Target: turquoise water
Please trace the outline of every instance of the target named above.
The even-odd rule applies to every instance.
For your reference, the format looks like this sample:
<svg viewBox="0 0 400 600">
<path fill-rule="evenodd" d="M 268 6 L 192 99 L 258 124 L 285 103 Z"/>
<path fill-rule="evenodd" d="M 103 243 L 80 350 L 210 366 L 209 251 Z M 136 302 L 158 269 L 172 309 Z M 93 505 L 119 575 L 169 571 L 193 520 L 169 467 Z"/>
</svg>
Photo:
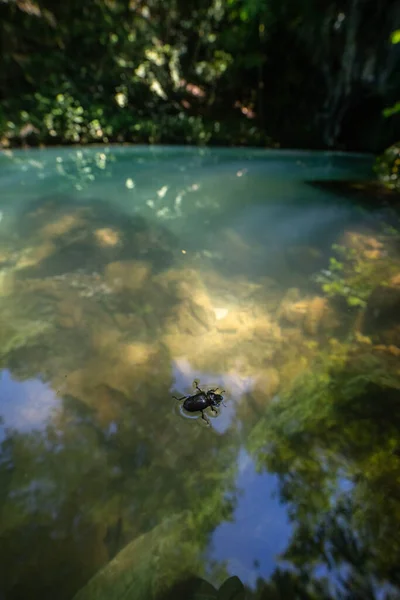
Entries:
<svg viewBox="0 0 400 600">
<path fill-rule="evenodd" d="M 0 599 L 178 598 L 171 590 L 192 575 L 218 586 L 230 575 L 237 575 L 256 599 L 268 589 L 296 599 L 300 588 L 312 598 L 339 597 L 351 578 L 353 597 L 380 597 L 387 590 L 397 590 L 397 541 L 390 537 L 399 521 L 397 437 L 398 330 L 395 317 L 384 327 L 369 320 L 372 292 L 385 282 L 395 291 L 400 264 L 396 233 L 387 227 L 391 217 L 383 209 L 368 211 L 349 197 L 338 195 L 331 181 L 370 179 L 372 159 L 367 156 L 326 153 L 227 149 L 96 147 L 3 152 L 0 156 Z M 206 423 L 198 414 L 186 413 L 172 395 L 193 394 L 195 379 L 201 388 L 222 387 L 226 404 Z M 381 372 L 385 372 L 385 399 L 378 419 L 370 386 L 381 386 Z M 338 268 L 330 262 L 335 243 L 348 252 Z M 382 531 L 375 524 L 382 517 Z"/>
</svg>

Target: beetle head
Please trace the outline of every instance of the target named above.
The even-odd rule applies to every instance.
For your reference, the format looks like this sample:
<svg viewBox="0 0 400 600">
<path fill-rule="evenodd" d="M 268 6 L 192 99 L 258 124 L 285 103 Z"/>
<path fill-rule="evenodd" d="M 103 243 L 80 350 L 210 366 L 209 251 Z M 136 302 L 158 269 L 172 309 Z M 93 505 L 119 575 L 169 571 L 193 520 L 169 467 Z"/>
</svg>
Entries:
<svg viewBox="0 0 400 600">
<path fill-rule="evenodd" d="M 223 401 L 223 396 L 220 394 L 214 392 L 210 392 L 209 391 L 208 396 L 213 406 L 217 406 L 221 404 Z"/>
</svg>

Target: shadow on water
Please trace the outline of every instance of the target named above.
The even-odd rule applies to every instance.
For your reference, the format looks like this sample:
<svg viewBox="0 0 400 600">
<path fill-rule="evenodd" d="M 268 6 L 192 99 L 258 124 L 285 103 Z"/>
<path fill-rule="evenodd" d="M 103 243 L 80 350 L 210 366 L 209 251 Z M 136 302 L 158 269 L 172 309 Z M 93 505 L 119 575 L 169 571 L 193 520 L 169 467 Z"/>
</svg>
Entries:
<svg viewBox="0 0 400 600">
<path fill-rule="evenodd" d="M 236 201 L 231 213 L 222 205 L 227 231 L 217 219 L 188 247 L 194 230 L 181 213 L 179 228 L 160 218 L 130 212 L 111 203 L 70 195 L 39 197 L 20 207 L 15 227 L 1 248 L 0 311 L 0 593 L 5 599 L 128 600 L 216 597 L 230 575 L 241 577 L 249 599 L 395 598 L 400 586 L 398 575 L 400 503 L 397 487 L 399 479 L 399 287 L 400 261 L 388 236 L 355 231 L 348 210 L 323 213 L 326 223 L 313 238 L 314 249 L 290 234 L 299 218 L 304 236 L 313 235 L 323 221 L 318 203 L 310 207 L 308 228 L 293 205 L 288 224 L 276 202 L 265 209 L 282 215 L 272 219 L 267 233 L 277 255 L 265 266 L 264 209 Z M 195 377 L 203 387 L 218 385 L 226 389 L 226 405 L 208 427 L 198 418 L 185 418 L 171 395 L 191 394 Z M 331 229 L 354 252 L 324 279 L 325 290 L 309 277 L 327 263 L 318 237 L 328 238 Z M 208 252 L 225 255 L 226 264 L 197 252 L 208 235 L 215 243 Z M 157 181 L 156 210 L 163 210 L 166 182 Z M 217 174 L 211 172 L 208 193 L 215 184 Z M 122 179 L 132 185 L 124 164 Z M 223 171 L 230 172 L 229 159 L 223 160 Z M 253 249 L 246 239 L 253 229 Z M 237 588 L 237 600 L 245 593 Z"/>
<path fill-rule="evenodd" d="M 310 181 L 306 183 L 311 186 L 342 198 L 349 199 L 373 213 L 379 212 L 390 207 L 395 207 L 398 209 L 400 200 L 399 195 L 396 191 L 381 185 L 379 181 L 371 180 L 373 181 L 331 181 Z"/>
</svg>

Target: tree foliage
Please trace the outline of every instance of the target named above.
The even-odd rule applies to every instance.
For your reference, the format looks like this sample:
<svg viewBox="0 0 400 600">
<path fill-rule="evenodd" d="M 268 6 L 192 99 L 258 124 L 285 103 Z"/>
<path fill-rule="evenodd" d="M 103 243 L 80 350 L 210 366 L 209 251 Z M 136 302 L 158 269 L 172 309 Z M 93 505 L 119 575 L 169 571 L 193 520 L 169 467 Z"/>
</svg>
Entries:
<svg viewBox="0 0 400 600">
<path fill-rule="evenodd" d="M 61 4 L 42 0 L 4 0 L 0 5 L 0 35 L 2 46 L 0 61 L 0 132 L 4 143 L 81 143 L 105 141 L 240 144 L 245 143 L 271 145 L 273 139 L 289 145 L 336 145 L 342 136 L 345 146 L 368 142 L 351 140 L 345 119 L 350 119 L 356 106 L 374 96 L 388 103 L 398 85 L 389 66 L 394 62 L 384 44 L 391 4 L 386 0 L 378 9 L 371 4 L 330 0 L 322 12 L 318 3 L 308 0 L 297 3 L 273 0 L 212 0 L 163 2 L 159 0 L 95 0 L 87 4 L 69 0 Z M 394 133 L 383 132 L 373 138 L 376 146 L 395 141 Z M 362 135 L 369 140 L 369 120 L 364 118 Z M 365 88 L 364 70 L 375 64 Z M 374 117 L 382 118 L 373 106 Z M 371 45 L 376 48 L 371 56 Z"/>
<path fill-rule="evenodd" d="M 376 167 L 376 171 L 381 180 L 389 189 L 400 190 L 400 178 L 399 174 L 400 158 L 400 143 L 396 143 L 387 149 L 385 151 L 377 160 Z M 399 118 L 400 108 L 400 101 L 396 101 L 393 105 L 384 109 L 383 113 L 384 117 L 393 119 L 397 114 L 397 118 Z M 391 32 L 391 41 L 393 45 L 400 43 L 400 29 Z"/>
</svg>

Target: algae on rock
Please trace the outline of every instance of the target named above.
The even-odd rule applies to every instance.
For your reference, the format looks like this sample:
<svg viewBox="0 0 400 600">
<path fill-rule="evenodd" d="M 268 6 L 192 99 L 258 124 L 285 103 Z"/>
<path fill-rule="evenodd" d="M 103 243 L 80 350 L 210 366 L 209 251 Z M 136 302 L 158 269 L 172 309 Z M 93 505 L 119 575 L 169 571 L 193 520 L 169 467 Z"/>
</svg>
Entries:
<svg viewBox="0 0 400 600">
<path fill-rule="evenodd" d="M 200 550 L 193 538 L 193 533 L 189 524 L 189 513 L 182 513 L 171 516 L 163 521 L 153 529 L 135 539 L 116 555 L 114 559 L 94 576 L 75 596 L 73 600 L 154 600 L 180 580 L 201 570 L 201 559 Z"/>
</svg>

